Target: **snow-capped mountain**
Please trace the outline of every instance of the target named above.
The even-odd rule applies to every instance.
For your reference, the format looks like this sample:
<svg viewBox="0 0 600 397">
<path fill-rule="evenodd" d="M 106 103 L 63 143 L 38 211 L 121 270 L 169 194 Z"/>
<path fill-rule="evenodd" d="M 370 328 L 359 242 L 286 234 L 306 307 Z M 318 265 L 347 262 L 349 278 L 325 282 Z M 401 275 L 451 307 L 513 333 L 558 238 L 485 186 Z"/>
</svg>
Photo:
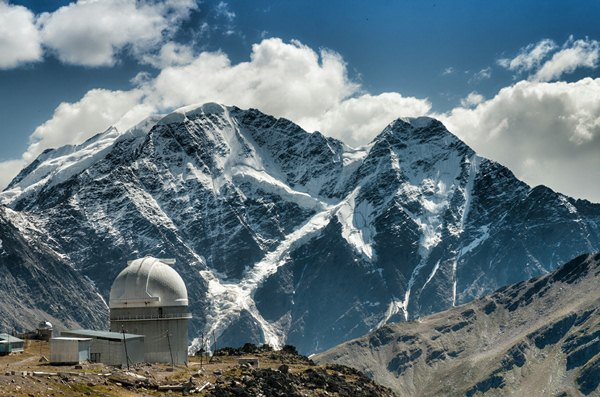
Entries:
<svg viewBox="0 0 600 397">
<path fill-rule="evenodd" d="M 600 250 L 600 205 L 563 196 L 545 187 L 532 188 L 516 179 L 508 169 L 475 153 L 437 121 L 429 118 L 399 119 L 388 126 L 369 146 L 355 149 L 317 132 L 308 133 L 288 120 L 274 118 L 257 111 L 208 104 L 180 109 L 162 118 L 151 118 L 124 134 L 111 129 L 81 144 L 48 151 L 20 173 L 2 194 L 1 201 L 15 211 L 26 213 L 77 273 L 93 281 L 93 290 L 106 298 L 113 280 L 129 258 L 147 255 L 177 258 L 176 268 L 187 282 L 193 316 L 191 336 L 215 331 L 221 345 L 249 342 L 296 345 L 304 353 L 319 351 L 392 321 L 416 318 L 470 300 L 503 285 L 544 273 L 580 253 Z"/>
</svg>

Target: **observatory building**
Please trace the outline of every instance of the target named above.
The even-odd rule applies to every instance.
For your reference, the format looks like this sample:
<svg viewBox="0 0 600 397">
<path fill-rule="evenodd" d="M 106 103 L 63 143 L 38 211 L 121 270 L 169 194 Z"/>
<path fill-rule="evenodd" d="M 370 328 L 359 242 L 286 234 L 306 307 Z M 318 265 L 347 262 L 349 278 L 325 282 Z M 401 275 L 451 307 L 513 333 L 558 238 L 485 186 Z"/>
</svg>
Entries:
<svg viewBox="0 0 600 397">
<path fill-rule="evenodd" d="M 188 322 L 192 315 L 188 312 L 188 299 L 187 290 L 183 280 L 180 276 L 171 266 L 176 261 L 146 257 L 128 262 L 128 266 L 117 276 L 111 288 L 109 304 L 110 310 L 110 330 L 114 332 L 126 332 L 131 334 L 144 335 L 144 356 L 146 362 L 155 362 L 179 364 L 187 363 Z"/>
</svg>

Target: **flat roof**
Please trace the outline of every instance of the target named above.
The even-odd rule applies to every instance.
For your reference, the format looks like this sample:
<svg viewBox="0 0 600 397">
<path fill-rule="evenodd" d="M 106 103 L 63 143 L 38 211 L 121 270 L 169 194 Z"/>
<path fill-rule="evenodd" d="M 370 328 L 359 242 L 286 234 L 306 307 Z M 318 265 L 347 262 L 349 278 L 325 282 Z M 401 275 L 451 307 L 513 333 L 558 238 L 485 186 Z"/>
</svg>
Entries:
<svg viewBox="0 0 600 397">
<path fill-rule="evenodd" d="M 93 338 L 98 339 L 121 341 L 125 338 L 126 340 L 133 339 L 144 338 L 144 335 L 131 334 L 127 333 L 124 334 L 120 332 L 103 331 L 84 329 L 74 330 L 62 331 L 61 334 L 81 336 Z"/>
<path fill-rule="evenodd" d="M 13 343 L 24 342 L 24 340 L 20 339 L 8 334 L 4 333 L 0 333 L 0 340 L 6 341 L 8 343 Z"/>
<path fill-rule="evenodd" d="M 54 337 L 50 339 L 52 340 L 56 340 L 73 341 L 91 341 L 92 339 L 93 338 L 88 338 L 70 337 Z"/>
</svg>

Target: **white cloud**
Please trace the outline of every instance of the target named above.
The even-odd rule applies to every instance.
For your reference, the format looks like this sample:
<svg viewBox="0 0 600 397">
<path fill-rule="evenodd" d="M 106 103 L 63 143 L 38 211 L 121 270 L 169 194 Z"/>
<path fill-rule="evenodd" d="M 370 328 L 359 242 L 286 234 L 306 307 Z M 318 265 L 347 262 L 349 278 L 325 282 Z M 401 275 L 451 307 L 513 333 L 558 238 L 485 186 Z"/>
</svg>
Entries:
<svg viewBox="0 0 600 397">
<path fill-rule="evenodd" d="M 375 96 L 367 94 L 344 100 L 323 115 L 319 115 L 312 121 L 317 129 L 322 131 L 327 135 L 340 139 L 353 147 L 362 145 L 370 141 L 390 123 L 399 117 L 415 117 L 427 114 L 431 108 L 429 101 L 410 97 L 404 97 L 398 93 L 391 92 L 379 94 Z"/>
<path fill-rule="evenodd" d="M 533 185 L 544 184 L 564 193 L 578 197 L 585 197 L 600 203 L 600 186 L 595 182 L 600 180 L 600 93 L 600 79 L 586 78 L 574 83 L 558 82 L 551 83 L 523 81 L 502 89 L 495 97 L 481 103 L 473 109 L 460 107 L 447 114 L 437 115 L 450 129 L 481 154 L 498 161 L 507 166 L 519 177 Z"/>
<path fill-rule="evenodd" d="M 443 70 L 442 75 L 449 75 L 454 73 L 455 71 L 456 70 L 452 67 L 448 67 Z"/>
<path fill-rule="evenodd" d="M 519 72 L 529 71 L 540 66 L 541 61 L 547 57 L 549 53 L 555 50 L 557 46 L 555 42 L 549 39 L 543 39 L 537 43 L 528 45 L 525 47 L 520 49 L 519 54 L 513 59 L 506 58 L 498 60 L 499 65 L 509 70 Z"/>
<path fill-rule="evenodd" d="M 21 159 L 12 160 L 0 162 L 0 188 L 7 186 L 12 180 L 27 163 L 27 162 Z"/>
<path fill-rule="evenodd" d="M 406 98 L 396 93 L 388 93 L 374 96 L 363 93 L 359 85 L 348 77 L 345 63 L 339 54 L 324 49 L 318 53 L 297 41 L 288 44 L 277 38 L 271 38 L 253 46 L 249 62 L 243 62 L 233 65 L 225 54 L 218 52 L 206 52 L 201 54 L 189 65 L 166 68 L 153 80 L 147 82 L 139 88 L 146 90 L 147 98 L 156 108 L 167 109 L 192 104 L 212 101 L 244 107 L 256 107 L 269 114 L 293 120 L 309 131 L 316 130 L 342 138 L 352 144 L 360 144 L 368 142 L 390 122 L 400 116 L 422 115 L 430 109 L 429 101 L 412 98 Z"/>
<path fill-rule="evenodd" d="M 62 7 L 51 13 L 44 13 L 39 16 L 38 23 L 44 45 L 54 52 L 62 62 L 87 66 L 108 66 L 116 63 L 116 54 L 127 49 L 136 56 L 140 56 L 157 47 L 176 29 L 180 21 L 187 18 L 190 12 L 198 6 L 194 0 L 168 0 L 163 2 L 127 0 L 78 0 L 80 1 Z"/>
<path fill-rule="evenodd" d="M 168 42 L 162 46 L 157 54 L 144 54 L 141 61 L 148 64 L 158 69 L 163 69 L 167 67 L 184 65 L 192 62 L 194 58 L 194 53 L 191 46 L 172 42 Z"/>
<path fill-rule="evenodd" d="M 538 81 L 550 81 L 560 78 L 563 74 L 572 72 L 576 69 L 580 67 L 597 68 L 600 55 L 600 43 L 595 40 L 579 40 L 573 41 L 570 39 L 561 50 L 553 54 L 552 58 L 543 64 L 543 66 L 533 75 L 533 80 Z"/>
<path fill-rule="evenodd" d="M 21 6 L 8 4 L 2 0 L 0 0 L 0 69 L 7 69 L 16 67 L 24 63 L 38 61 L 42 58 L 42 51 L 39 34 L 34 23 L 34 15 L 26 8 Z"/>
<path fill-rule="evenodd" d="M 487 67 L 483 69 L 473 74 L 473 75 L 469 80 L 470 83 L 477 82 L 491 78 L 492 71 L 491 67 Z"/>
<path fill-rule="evenodd" d="M 519 73 L 530 72 L 529 80 L 536 81 L 551 81 L 559 79 L 563 74 L 570 73 L 580 67 L 597 68 L 600 55 L 600 42 L 586 38 L 587 39 L 575 40 L 571 36 L 560 49 L 551 39 L 544 39 L 535 44 L 530 44 L 520 50 L 518 55 L 514 58 L 506 58 L 498 60 L 498 64 L 507 69 Z"/>
<path fill-rule="evenodd" d="M 140 121 L 153 111 L 148 105 L 141 104 L 142 92 L 138 90 L 126 91 L 114 91 L 95 89 L 87 92 L 82 99 L 74 103 L 61 103 L 55 110 L 52 118 L 36 128 L 30 138 L 30 144 L 23 156 L 24 160 L 28 163 L 32 161 L 45 149 L 58 147 L 68 144 L 77 144 L 82 142 L 94 135 L 105 130 L 109 127 L 115 125 L 122 128 L 131 126 Z M 116 124 L 122 119 L 124 120 L 120 125 Z"/>
<path fill-rule="evenodd" d="M 253 45 L 250 61 L 232 65 L 227 55 L 220 52 L 203 52 L 189 65 L 166 68 L 153 80 L 144 86 L 150 101 L 157 101 L 157 107 L 167 109 L 195 103 L 213 101 L 245 107 L 258 107 L 268 113 L 297 120 L 323 113 L 357 91 L 359 86 L 348 79 L 345 63 L 338 54 L 324 49 L 318 54 L 308 47 L 296 41 L 288 44 L 279 39 L 267 39 L 258 44 Z"/>
<path fill-rule="evenodd" d="M 225 2 L 222 1 L 217 5 L 216 10 L 217 15 L 222 16 L 230 22 L 231 22 L 235 19 L 236 15 L 236 14 L 229 9 L 229 4 Z"/>
<path fill-rule="evenodd" d="M 471 107 L 475 106 L 479 104 L 484 101 L 485 98 L 481 95 L 474 91 L 470 93 L 465 98 L 461 99 L 461 106 L 468 108 Z"/>
</svg>

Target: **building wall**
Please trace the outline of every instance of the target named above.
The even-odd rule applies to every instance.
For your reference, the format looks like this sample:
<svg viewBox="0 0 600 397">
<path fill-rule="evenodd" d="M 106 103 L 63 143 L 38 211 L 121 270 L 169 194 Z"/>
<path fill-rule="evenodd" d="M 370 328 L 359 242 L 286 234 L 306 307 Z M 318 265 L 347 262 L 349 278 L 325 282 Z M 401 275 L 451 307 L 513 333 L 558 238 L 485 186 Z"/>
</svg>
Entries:
<svg viewBox="0 0 600 397">
<path fill-rule="evenodd" d="M 127 346 L 127 356 L 125 350 L 125 344 L 121 341 L 114 341 L 102 339 L 93 339 L 90 348 L 90 356 L 93 357 L 97 354 L 100 356 L 98 362 L 110 365 L 126 367 L 127 365 L 127 357 L 129 357 L 129 364 L 135 364 L 145 361 L 143 339 L 139 338 L 140 339 L 128 339 L 126 342 Z"/>
<path fill-rule="evenodd" d="M 0 355 L 4 355 L 8 354 L 12 352 L 23 352 L 24 350 L 24 341 L 15 341 L 11 342 L 5 341 L 1 341 L 0 344 Z"/>
<path fill-rule="evenodd" d="M 189 314 L 186 307 L 172 307 L 158 308 L 111 309 L 111 323 L 110 330 L 114 332 L 121 332 L 124 328 L 126 332 L 145 336 L 144 341 L 144 353 L 146 362 L 171 363 L 171 358 L 174 364 L 187 364 L 188 328 Z"/>
<path fill-rule="evenodd" d="M 19 341 L 21 342 L 12 342 L 10 343 L 11 347 L 11 352 L 23 352 L 24 350 L 24 341 Z"/>
<path fill-rule="evenodd" d="M 71 364 L 80 363 L 89 360 L 90 348 L 90 340 L 79 340 L 57 339 L 50 339 L 50 363 Z"/>
</svg>

